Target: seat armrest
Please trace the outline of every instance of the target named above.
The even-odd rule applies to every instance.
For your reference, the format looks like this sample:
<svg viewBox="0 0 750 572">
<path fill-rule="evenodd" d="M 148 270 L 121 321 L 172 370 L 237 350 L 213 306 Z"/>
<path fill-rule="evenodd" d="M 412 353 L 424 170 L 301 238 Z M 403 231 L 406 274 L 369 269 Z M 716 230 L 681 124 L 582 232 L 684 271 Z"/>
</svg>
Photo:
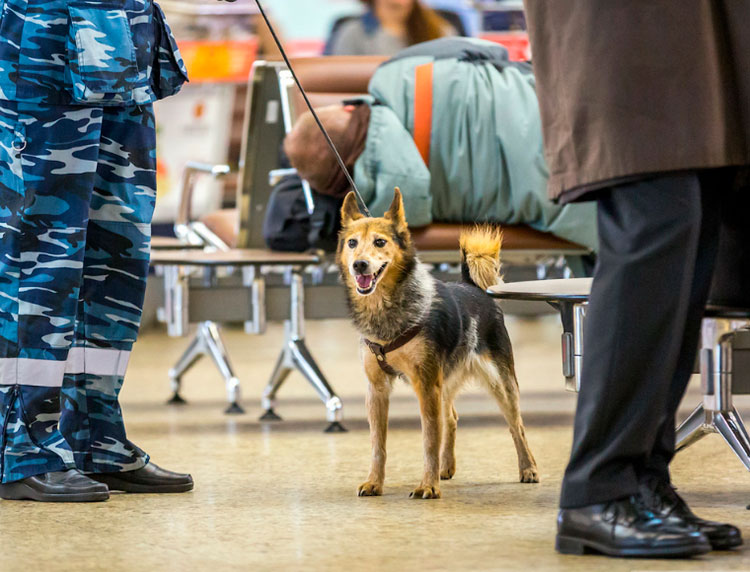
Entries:
<svg viewBox="0 0 750 572">
<path fill-rule="evenodd" d="M 294 168 L 281 168 L 269 171 L 269 185 L 273 186 L 279 183 L 284 177 L 290 176 L 297 175 L 298 171 Z"/>
<path fill-rule="evenodd" d="M 178 212 L 174 226 L 175 235 L 179 238 L 186 238 L 189 234 L 189 230 L 188 225 L 193 222 L 192 211 L 192 202 L 195 183 L 198 177 L 203 176 L 210 176 L 215 179 L 225 176 L 231 172 L 231 168 L 225 164 L 212 164 L 190 161 L 185 166 L 182 173 L 179 190 Z"/>
<path fill-rule="evenodd" d="M 281 169 L 276 169 L 269 172 L 269 183 L 272 187 L 279 183 L 284 177 L 296 175 L 299 173 L 296 168 L 283 168 Z M 312 190 L 307 180 L 301 179 L 302 186 L 307 210 L 309 215 L 313 214 L 315 205 Z"/>
</svg>

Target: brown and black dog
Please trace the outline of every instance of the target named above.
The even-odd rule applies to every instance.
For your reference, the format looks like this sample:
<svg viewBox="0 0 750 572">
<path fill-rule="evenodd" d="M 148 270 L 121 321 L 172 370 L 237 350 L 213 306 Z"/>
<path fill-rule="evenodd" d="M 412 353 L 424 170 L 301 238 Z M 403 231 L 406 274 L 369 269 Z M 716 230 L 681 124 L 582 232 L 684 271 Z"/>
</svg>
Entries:
<svg viewBox="0 0 750 572">
<path fill-rule="evenodd" d="M 397 188 L 391 207 L 382 218 L 366 218 L 360 212 L 353 192 L 347 196 L 342 207 L 342 228 L 339 238 L 337 261 L 347 292 L 350 311 L 356 327 L 363 336 L 362 353 L 365 371 L 369 381 L 367 405 L 373 451 L 369 478 L 358 489 L 358 496 L 382 495 L 385 471 L 389 397 L 395 380 L 400 376 L 412 385 L 420 402 L 425 465 L 422 481 L 410 496 L 421 499 L 440 498 L 439 480 L 452 478 L 456 470 L 454 446 L 458 418 L 453 403 L 460 388 L 471 379 L 481 381 L 497 401 L 508 423 L 517 451 L 521 482 L 539 482 L 536 463 L 527 443 L 519 407 L 519 389 L 515 374 L 512 348 L 500 306 L 484 292 L 500 280 L 501 231 L 491 227 L 481 227 L 463 232 L 461 239 L 463 277 L 461 283 L 444 283 L 433 278 L 417 258 L 405 218 L 401 193 Z"/>
</svg>

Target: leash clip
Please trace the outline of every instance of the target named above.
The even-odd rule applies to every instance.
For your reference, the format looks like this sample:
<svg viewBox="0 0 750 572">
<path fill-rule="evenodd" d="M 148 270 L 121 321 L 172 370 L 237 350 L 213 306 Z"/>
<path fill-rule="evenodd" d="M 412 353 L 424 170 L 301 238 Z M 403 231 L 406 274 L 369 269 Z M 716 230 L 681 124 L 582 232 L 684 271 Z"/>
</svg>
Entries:
<svg viewBox="0 0 750 572">
<path fill-rule="evenodd" d="M 386 357 L 384 347 L 380 344 L 369 342 L 369 348 L 373 354 L 376 358 L 378 362 L 385 363 Z"/>
</svg>

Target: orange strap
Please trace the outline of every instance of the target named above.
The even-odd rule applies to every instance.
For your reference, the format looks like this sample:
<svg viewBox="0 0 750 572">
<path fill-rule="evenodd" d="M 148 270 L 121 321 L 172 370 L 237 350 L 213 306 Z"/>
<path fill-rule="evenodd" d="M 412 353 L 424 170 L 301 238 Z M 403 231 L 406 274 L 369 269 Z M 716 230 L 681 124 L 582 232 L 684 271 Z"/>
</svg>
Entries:
<svg viewBox="0 0 750 572">
<path fill-rule="evenodd" d="M 414 141 L 426 166 L 429 166 L 431 142 L 432 117 L 433 99 L 433 63 L 428 63 L 416 67 L 415 72 L 414 122 Z"/>
</svg>

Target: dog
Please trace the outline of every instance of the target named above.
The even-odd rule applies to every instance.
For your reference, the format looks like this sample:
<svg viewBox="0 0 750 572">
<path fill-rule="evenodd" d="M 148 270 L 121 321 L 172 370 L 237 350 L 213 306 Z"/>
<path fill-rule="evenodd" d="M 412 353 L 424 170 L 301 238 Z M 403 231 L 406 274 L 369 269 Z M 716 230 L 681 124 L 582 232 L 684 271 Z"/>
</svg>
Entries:
<svg viewBox="0 0 750 572">
<path fill-rule="evenodd" d="M 500 305 L 484 292 L 487 288 L 500 282 L 500 253 L 502 238 L 500 230 L 489 226 L 463 231 L 460 241 L 462 256 L 462 279 L 460 283 L 444 283 L 434 278 L 418 260 L 405 217 L 401 191 L 396 188 L 392 205 L 382 218 L 367 218 L 360 212 L 354 193 L 347 195 L 341 208 L 342 222 L 336 257 L 353 321 L 362 336 L 361 355 L 369 382 L 366 400 L 372 445 L 372 460 L 368 480 L 358 487 L 358 496 L 380 496 L 384 491 L 389 397 L 396 379 L 402 377 L 411 384 L 419 399 L 424 451 L 424 474 L 421 482 L 409 496 L 419 499 L 441 498 L 440 481 L 450 479 L 456 474 L 455 439 L 458 417 L 453 404 L 459 389 L 471 379 L 478 379 L 497 401 L 508 423 L 517 452 L 521 483 L 538 483 L 537 466 L 526 439 L 519 407 L 519 389 L 515 373 L 512 349 Z"/>
</svg>

